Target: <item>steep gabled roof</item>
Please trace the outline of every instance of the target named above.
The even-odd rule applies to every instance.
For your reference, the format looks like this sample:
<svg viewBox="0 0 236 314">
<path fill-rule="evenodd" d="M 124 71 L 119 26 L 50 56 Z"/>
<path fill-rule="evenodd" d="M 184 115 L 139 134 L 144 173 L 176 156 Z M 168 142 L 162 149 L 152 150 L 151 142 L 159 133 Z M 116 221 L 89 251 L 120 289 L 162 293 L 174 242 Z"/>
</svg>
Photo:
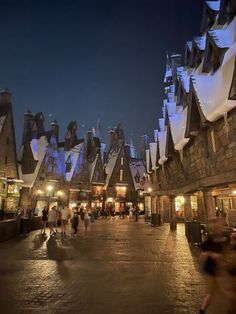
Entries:
<svg viewBox="0 0 236 314">
<path fill-rule="evenodd" d="M 23 174 L 21 164 L 19 164 L 19 172 L 20 178 L 23 182 L 22 186 L 32 188 L 38 175 L 40 169 L 43 162 L 48 144 L 47 140 L 45 136 L 43 136 L 38 139 L 35 139 L 33 144 L 31 144 L 30 142 L 32 151 L 34 158 L 34 160 L 37 161 L 37 164 L 35 169 L 33 173 L 27 174 Z"/>
<path fill-rule="evenodd" d="M 121 149 L 120 147 L 118 151 L 112 150 L 110 152 L 108 158 L 108 160 L 105 166 L 105 172 L 107 176 L 106 175 L 105 186 L 106 189 L 110 181 L 113 171 L 119 155 Z"/>
<path fill-rule="evenodd" d="M 217 29 L 211 30 L 208 31 L 209 35 L 211 36 L 215 43 L 219 48 L 229 48 L 236 40 L 236 17 L 234 17 L 234 18 L 230 23 L 230 24 L 225 27 L 221 29 Z"/>
<path fill-rule="evenodd" d="M 3 129 L 6 118 L 6 115 L 0 115 L 0 134 Z"/>
</svg>

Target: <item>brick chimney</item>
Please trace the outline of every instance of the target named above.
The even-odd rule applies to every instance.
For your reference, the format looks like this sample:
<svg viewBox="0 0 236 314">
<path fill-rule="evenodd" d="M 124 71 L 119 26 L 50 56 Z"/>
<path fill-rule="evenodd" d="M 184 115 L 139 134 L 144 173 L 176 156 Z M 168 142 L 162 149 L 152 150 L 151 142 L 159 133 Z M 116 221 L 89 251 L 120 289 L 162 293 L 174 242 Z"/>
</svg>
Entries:
<svg viewBox="0 0 236 314">
<path fill-rule="evenodd" d="M 3 90 L 0 93 L 0 106 L 5 106 L 11 104 L 11 94 L 10 92 L 7 88 Z"/>
<path fill-rule="evenodd" d="M 22 145 L 26 143 L 26 142 L 31 140 L 31 134 L 33 121 L 34 117 L 32 113 L 31 113 L 29 109 L 25 114 L 24 112 L 24 121 L 23 132 L 22 141 Z"/>
<path fill-rule="evenodd" d="M 59 133 L 59 125 L 57 121 L 55 120 L 50 124 L 51 130 L 52 137 L 53 135 L 56 139 L 58 143 Z"/>
<path fill-rule="evenodd" d="M 115 132 L 114 130 L 110 130 L 108 134 L 108 146 L 109 144 L 108 148 L 108 152 L 115 147 Z"/>
<path fill-rule="evenodd" d="M 73 122 L 70 122 L 67 128 L 67 133 L 65 137 L 65 150 L 68 151 L 73 147 L 76 145 L 77 141 L 77 137 L 76 133 L 77 129 L 77 125 L 75 121 L 71 121 Z"/>
</svg>

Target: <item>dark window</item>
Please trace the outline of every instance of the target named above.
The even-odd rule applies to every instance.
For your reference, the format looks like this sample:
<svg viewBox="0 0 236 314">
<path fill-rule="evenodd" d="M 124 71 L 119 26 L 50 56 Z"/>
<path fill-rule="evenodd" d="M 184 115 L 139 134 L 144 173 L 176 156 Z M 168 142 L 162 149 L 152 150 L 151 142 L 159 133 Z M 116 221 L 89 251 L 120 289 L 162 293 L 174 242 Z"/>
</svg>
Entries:
<svg viewBox="0 0 236 314">
<path fill-rule="evenodd" d="M 10 140 L 8 136 L 6 139 L 6 144 L 9 144 L 10 142 Z"/>
<path fill-rule="evenodd" d="M 8 157 L 5 157 L 5 164 L 9 163 L 8 162 Z"/>
</svg>

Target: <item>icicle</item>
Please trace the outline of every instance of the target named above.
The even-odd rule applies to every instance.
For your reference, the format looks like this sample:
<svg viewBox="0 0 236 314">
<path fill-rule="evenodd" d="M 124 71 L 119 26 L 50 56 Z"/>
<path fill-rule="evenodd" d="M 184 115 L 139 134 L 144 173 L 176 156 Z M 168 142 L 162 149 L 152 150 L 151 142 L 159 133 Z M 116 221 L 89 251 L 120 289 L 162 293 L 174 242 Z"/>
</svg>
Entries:
<svg viewBox="0 0 236 314">
<path fill-rule="evenodd" d="M 223 130 L 227 137 L 228 137 L 229 133 L 229 126 L 227 112 L 224 112 L 224 117 L 223 115 L 224 119 L 224 123 Z"/>
<path fill-rule="evenodd" d="M 162 166 L 162 171 L 164 175 L 164 164 L 160 165 Z"/>
<path fill-rule="evenodd" d="M 183 149 L 180 149 L 179 152 L 181 162 L 183 162 Z"/>
</svg>

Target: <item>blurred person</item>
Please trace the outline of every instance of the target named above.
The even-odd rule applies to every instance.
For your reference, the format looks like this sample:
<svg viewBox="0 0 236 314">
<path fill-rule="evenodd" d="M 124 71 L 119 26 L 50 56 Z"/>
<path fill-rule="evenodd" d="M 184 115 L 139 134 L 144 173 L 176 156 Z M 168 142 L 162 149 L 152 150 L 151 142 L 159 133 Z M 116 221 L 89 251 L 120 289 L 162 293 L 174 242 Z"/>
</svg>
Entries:
<svg viewBox="0 0 236 314">
<path fill-rule="evenodd" d="M 79 215 L 78 210 L 79 209 L 75 208 L 73 210 L 71 221 L 71 226 L 74 231 L 74 235 L 76 235 L 78 230 L 79 219 Z"/>
<path fill-rule="evenodd" d="M 90 222 L 90 218 L 89 214 L 90 210 L 88 205 L 87 204 L 85 210 L 84 215 L 84 219 L 85 233 L 89 230 Z"/>
<path fill-rule="evenodd" d="M 220 274 L 222 261 L 224 252 L 226 251 L 229 243 L 229 239 L 223 234 L 224 227 L 224 223 L 222 219 L 217 218 L 209 222 L 209 231 L 206 240 L 202 244 L 202 252 L 200 257 L 202 264 L 202 269 L 204 273 L 207 284 L 207 291 L 206 295 L 203 300 L 201 306 L 199 313 L 204 314 L 211 302 L 213 297 L 219 288 L 218 278 Z"/>
<path fill-rule="evenodd" d="M 41 234 L 45 234 L 46 232 L 45 233 L 46 226 L 48 219 L 48 208 L 49 207 L 45 206 L 42 211 L 41 226 Z"/>
<path fill-rule="evenodd" d="M 132 220 L 133 220 L 133 218 L 134 208 L 132 204 L 131 207 L 129 209 L 129 219 Z"/>
<path fill-rule="evenodd" d="M 55 233 L 55 232 L 54 228 L 56 227 L 57 217 L 56 205 L 55 207 L 54 205 L 51 209 L 50 211 L 49 209 L 48 216 L 48 224 L 50 231 L 50 235 Z"/>
<path fill-rule="evenodd" d="M 68 220 L 70 217 L 70 210 L 68 206 L 63 206 L 60 213 L 61 217 L 60 216 L 61 220 L 61 233 L 65 235 L 66 235 L 66 228 L 68 221 Z"/>
</svg>

